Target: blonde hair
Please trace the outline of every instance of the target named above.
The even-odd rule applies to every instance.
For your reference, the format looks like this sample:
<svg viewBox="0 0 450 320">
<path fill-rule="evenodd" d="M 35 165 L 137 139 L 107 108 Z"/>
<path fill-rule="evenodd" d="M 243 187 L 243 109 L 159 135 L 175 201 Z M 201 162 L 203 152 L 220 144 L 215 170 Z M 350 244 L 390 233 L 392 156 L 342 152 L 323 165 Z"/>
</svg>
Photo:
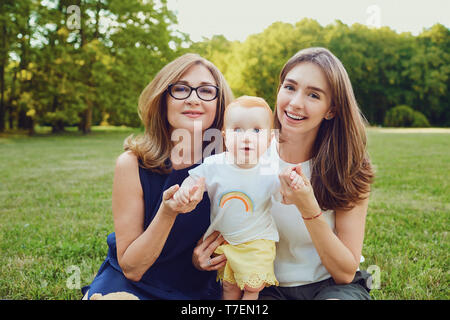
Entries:
<svg viewBox="0 0 450 320">
<path fill-rule="evenodd" d="M 270 128 L 274 127 L 273 126 L 273 112 L 269 105 L 268 104 L 264 99 L 260 97 L 250 96 L 242 96 L 234 100 L 229 104 L 226 106 L 224 118 L 226 123 L 226 119 L 227 111 L 230 109 L 235 106 L 240 106 L 249 108 L 254 107 L 260 107 L 264 108 L 268 112 L 270 124 Z"/>
<path fill-rule="evenodd" d="M 142 167 L 161 173 L 168 173 L 171 169 L 167 162 L 174 144 L 171 140 L 171 127 L 167 118 L 167 89 L 169 85 L 178 81 L 185 72 L 191 67 L 195 65 L 203 65 L 210 71 L 219 89 L 215 118 L 211 127 L 221 129 L 223 125 L 223 116 L 225 107 L 233 98 L 233 94 L 224 77 L 214 64 L 197 54 L 187 53 L 174 60 L 162 68 L 150 83 L 146 87 L 142 92 L 139 98 L 138 109 L 138 114 L 144 125 L 145 129 L 144 135 L 135 137 L 132 135 L 127 138 L 124 143 L 124 151 L 130 150 L 137 156 Z"/>
<path fill-rule="evenodd" d="M 312 151 L 312 160 L 311 181 L 317 201 L 323 210 L 332 209 L 351 209 L 355 203 L 365 198 L 370 190 L 370 185 L 373 181 L 374 175 L 366 147 L 367 143 L 365 128 L 366 121 L 357 104 L 349 77 L 340 60 L 325 48 L 315 47 L 301 50 L 288 60 L 280 74 L 278 93 L 288 72 L 300 63 L 307 62 L 316 64 L 324 73 L 331 89 L 331 108 L 335 116 L 329 120 L 322 120 Z M 274 129 L 281 129 L 275 106 L 274 119 Z"/>
</svg>

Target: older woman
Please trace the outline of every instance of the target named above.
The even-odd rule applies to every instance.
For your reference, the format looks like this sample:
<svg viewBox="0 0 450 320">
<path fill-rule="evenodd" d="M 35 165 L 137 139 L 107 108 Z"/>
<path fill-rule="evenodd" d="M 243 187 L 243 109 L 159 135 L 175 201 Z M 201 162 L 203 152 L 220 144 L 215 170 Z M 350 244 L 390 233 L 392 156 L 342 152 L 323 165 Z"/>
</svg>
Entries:
<svg viewBox="0 0 450 320">
<path fill-rule="evenodd" d="M 129 297 L 144 299 L 219 299 L 221 292 L 213 273 L 201 272 L 192 266 L 192 253 L 197 241 L 206 230 L 209 224 L 210 207 L 208 197 L 203 198 L 204 186 L 200 181 L 192 195 L 194 201 L 184 206 L 176 206 L 173 196 L 181 183 L 188 175 L 188 170 L 196 166 L 196 156 L 203 150 L 195 150 L 195 146 L 202 147 L 202 141 L 194 141 L 195 137 L 202 140 L 202 134 L 194 135 L 194 129 L 199 123 L 202 133 L 209 128 L 222 128 L 224 106 L 232 100 L 232 93 L 220 71 L 210 62 L 195 54 L 186 54 L 166 65 L 143 91 L 139 100 L 140 116 L 145 126 L 145 133 L 142 137 L 126 139 L 125 152 L 117 158 L 114 178 L 112 200 L 115 232 L 109 235 L 107 240 L 109 248 L 108 255 L 92 283 L 81 290 L 87 299 L 96 294 L 103 295 L 120 292 L 120 295 L 109 295 L 114 298 Z M 176 145 L 183 153 L 182 162 L 173 151 L 174 145 L 171 137 L 175 129 L 190 133 L 191 139 L 185 139 Z"/>
</svg>

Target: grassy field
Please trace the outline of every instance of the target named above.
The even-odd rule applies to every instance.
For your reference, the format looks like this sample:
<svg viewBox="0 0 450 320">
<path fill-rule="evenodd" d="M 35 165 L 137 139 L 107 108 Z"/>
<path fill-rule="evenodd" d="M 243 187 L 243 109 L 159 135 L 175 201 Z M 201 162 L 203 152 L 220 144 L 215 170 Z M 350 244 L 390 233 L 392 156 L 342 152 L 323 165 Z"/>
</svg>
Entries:
<svg viewBox="0 0 450 320">
<path fill-rule="evenodd" d="M 19 135 L 0 136 L 0 299 L 81 299 L 79 287 L 90 284 L 106 254 L 106 236 L 113 231 L 111 208 L 111 191 L 115 159 L 121 153 L 124 138 L 134 132 L 124 128 L 105 129 L 95 128 L 91 135 L 83 136 L 75 132 L 55 136 L 43 134 L 31 138 Z M 448 235 L 450 211 L 449 175 L 450 169 L 450 130 L 417 132 L 413 131 L 369 129 L 369 151 L 378 176 L 371 195 L 363 254 L 366 260 L 361 265 L 362 269 L 371 268 L 380 277 L 379 288 L 371 292 L 373 299 L 449 299 L 449 246 Z"/>
</svg>

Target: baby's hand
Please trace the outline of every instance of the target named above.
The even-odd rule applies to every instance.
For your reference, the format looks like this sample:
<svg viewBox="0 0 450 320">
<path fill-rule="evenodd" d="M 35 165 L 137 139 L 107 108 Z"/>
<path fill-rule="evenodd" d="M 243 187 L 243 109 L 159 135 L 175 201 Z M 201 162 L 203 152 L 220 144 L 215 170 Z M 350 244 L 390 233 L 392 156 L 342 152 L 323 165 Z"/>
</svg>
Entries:
<svg viewBox="0 0 450 320">
<path fill-rule="evenodd" d="M 291 180 L 290 187 L 295 190 L 297 190 L 305 186 L 305 182 L 304 182 L 302 177 L 294 170 L 292 170 L 289 176 L 290 180 Z"/>
<path fill-rule="evenodd" d="M 176 185 L 170 188 L 174 188 L 172 192 L 167 193 L 167 189 L 164 196 L 163 194 L 163 204 L 169 208 L 171 212 L 180 213 L 185 213 L 190 212 L 195 209 L 198 203 L 202 200 L 205 186 L 204 178 L 200 178 L 195 184 L 191 185 L 184 184 L 180 187 Z"/>
<path fill-rule="evenodd" d="M 296 203 L 295 199 L 298 198 L 307 193 L 313 193 L 312 187 L 310 182 L 304 175 L 301 171 L 301 166 L 295 167 L 288 167 L 283 170 L 279 175 L 280 182 L 283 195 L 286 200 L 288 199 L 290 203 Z"/>
<path fill-rule="evenodd" d="M 197 191 L 198 187 L 197 185 L 194 185 L 190 187 L 186 186 L 181 186 L 176 192 L 173 197 L 175 207 L 177 211 L 184 212 L 189 212 L 185 210 L 191 207 L 191 203 L 194 201 L 193 198 L 194 193 Z"/>
<path fill-rule="evenodd" d="M 176 192 L 173 197 L 174 200 L 177 205 L 180 206 L 186 205 L 189 201 L 190 199 L 189 192 L 189 188 L 184 186 L 181 186 Z"/>
<path fill-rule="evenodd" d="M 315 215 L 320 212 L 320 208 L 314 195 L 314 192 L 311 184 L 308 178 L 302 173 L 300 165 L 295 166 L 297 167 L 287 168 L 279 175 L 281 185 L 281 189 L 280 191 L 283 197 L 283 203 L 288 204 L 294 204 L 297 206 L 304 217 L 308 217 L 311 215 Z"/>
</svg>

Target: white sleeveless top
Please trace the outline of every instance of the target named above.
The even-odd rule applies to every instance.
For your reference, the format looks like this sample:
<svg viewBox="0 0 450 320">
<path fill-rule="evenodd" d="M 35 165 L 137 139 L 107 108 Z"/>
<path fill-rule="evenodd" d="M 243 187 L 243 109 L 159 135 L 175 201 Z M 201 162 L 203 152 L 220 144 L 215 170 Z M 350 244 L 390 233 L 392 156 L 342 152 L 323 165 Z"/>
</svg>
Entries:
<svg viewBox="0 0 450 320">
<path fill-rule="evenodd" d="M 285 205 L 272 198 L 272 205 L 271 212 L 277 226 L 279 235 L 279 241 L 276 245 L 276 258 L 274 262 L 274 266 L 275 274 L 281 286 L 287 287 L 303 285 L 324 280 L 331 276 L 322 263 L 299 211 L 295 205 Z M 274 137 L 271 144 L 264 157 L 269 157 L 270 166 L 278 166 L 279 172 L 288 166 L 294 166 L 298 164 L 287 163 L 280 158 L 277 149 L 277 143 Z M 323 216 L 335 233 L 335 213 L 331 210 L 323 212 Z M 309 160 L 300 164 L 304 174 L 310 179 L 311 175 L 310 166 L 311 160 Z"/>
</svg>

